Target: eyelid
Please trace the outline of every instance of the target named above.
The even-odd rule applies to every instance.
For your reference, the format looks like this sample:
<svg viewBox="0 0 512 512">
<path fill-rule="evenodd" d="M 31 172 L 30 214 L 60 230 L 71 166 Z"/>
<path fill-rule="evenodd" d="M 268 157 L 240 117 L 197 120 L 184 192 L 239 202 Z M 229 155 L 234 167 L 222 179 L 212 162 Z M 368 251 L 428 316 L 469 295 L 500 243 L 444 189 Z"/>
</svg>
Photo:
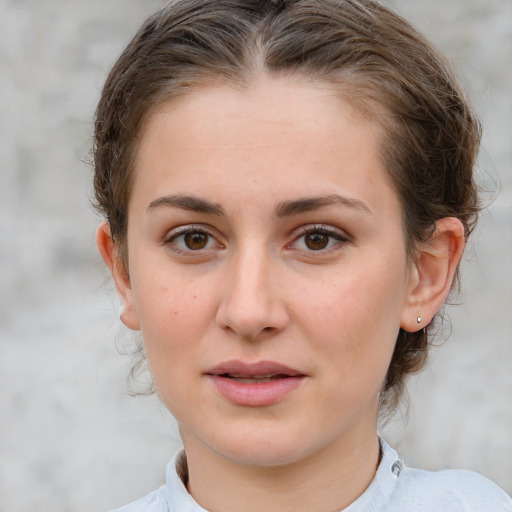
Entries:
<svg viewBox="0 0 512 512">
<path fill-rule="evenodd" d="M 343 230 L 339 228 L 332 226 L 324 224 L 307 224 L 299 228 L 299 232 L 302 234 L 307 234 L 315 232 L 320 232 L 331 235 L 337 237 L 341 239 L 345 239 L 349 240 L 350 236 Z"/>
<path fill-rule="evenodd" d="M 170 241 L 180 235 L 189 233 L 194 232 L 200 232 L 204 233 L 211 234 L 209 229 L 203 225 L 187 224 L 185 225 L 181 225 L 171 229 L 165 234 L 164 238 L 164 242 Z"/>
<path fill-rule="evenodd" d="M 223 248 L 224 244 L 219 241 L 219 236 L 213 228 L 207 225 L 201 224 L 188 224 L 186 225 L 178 226 L 167 232 L 163 239 L 163 244 L 167 246 L 172 246 L 174 241 L 181 236 L 192 233 L 202 233 L 207 235 L 216 241 L 217 246 L 214 248 L 210 247 L 196 250 L 190 249 L 183 249 L 175 245 L 170 249 L 173 251 L 180 254 L 185 253 L 193 255 L 199 255 L 209 250 Z"/>
<path fill-rule="evenodd" d="M 352 237 L 342 229 L 323 224 L 308 224 L 300 227 L 296 232 L 291 243 L 287 244 L 287 248 L 293 249 L 292 245 L 296 244 L 301 238 L 309 234 L 319 233 L 324 234 L 338 241 L 332 246 L 328 248 L 315 251 L 310 249 L 311 250 L 304 249 L 304 251 L 313 254 L 324 254 L 342 248 L 339 246 L 352 242 Z"/>
</svg>

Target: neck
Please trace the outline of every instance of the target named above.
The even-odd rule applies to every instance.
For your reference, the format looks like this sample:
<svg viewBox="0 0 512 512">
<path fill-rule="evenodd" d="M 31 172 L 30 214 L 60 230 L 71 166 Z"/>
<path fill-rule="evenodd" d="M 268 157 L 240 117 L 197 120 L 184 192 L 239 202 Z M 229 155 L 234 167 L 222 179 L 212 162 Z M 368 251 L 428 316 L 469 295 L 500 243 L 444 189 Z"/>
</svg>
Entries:
<svg viewBox="0 0 512 512">
<path fill-rule="evenodd" d="M 360 432 L 331 444 L 313 455 L 299 461 L 284 465 L 267 467 L 242 465 L 217 455 L 201 444 L 194 442 L 187 443 L 187 436 L 184 437 L 189 472 L 188 491 L 201 506 L 212 511 L 233 512 L 242 510 L 249 512 L 265 510 L 267 512 L 309 512 L 313 510 L 320 512 L 333 512 L 342 510 L 356 500 L 367 488 L 374 477 L 379 462 L 380 450 L 377 434 L 374 430 L 373 434 L 361 435 Z"/>
</svg>

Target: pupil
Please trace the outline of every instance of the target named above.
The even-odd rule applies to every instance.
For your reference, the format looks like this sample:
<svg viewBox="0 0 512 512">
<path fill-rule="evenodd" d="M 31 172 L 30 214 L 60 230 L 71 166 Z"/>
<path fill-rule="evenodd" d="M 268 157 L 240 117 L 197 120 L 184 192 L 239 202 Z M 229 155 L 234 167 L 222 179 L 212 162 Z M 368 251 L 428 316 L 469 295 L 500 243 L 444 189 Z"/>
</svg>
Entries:
<svg viewBox="0 0 512 512">
<path fill-rule="evenodd" d="M 204 233 L 189 233 L 185 235 L 184 240 L 187 247 L 192 250 L 196 250 L 203 249 L 207 245 L 208 241 L 208 235 Z"/>
<path fill-rule="evenodd" d="M 308 248 L 314 250 L 320 250 L 325 248 L 328 244 L 328 235 L 319 233 L 313 233 L 315 234 L 310 234 L 306 236 L 305 241 Z"/>
</svg>

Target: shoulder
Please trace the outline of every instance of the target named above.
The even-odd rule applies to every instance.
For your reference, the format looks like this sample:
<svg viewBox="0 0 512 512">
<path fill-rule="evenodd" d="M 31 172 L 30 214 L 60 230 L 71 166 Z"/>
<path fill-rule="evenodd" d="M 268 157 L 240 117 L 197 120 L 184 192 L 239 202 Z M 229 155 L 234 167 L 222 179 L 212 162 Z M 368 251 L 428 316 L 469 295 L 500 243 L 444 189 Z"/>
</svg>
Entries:
<svg viewBox="0 0 512 512">
<path fill-rule="evenodd" d="M 400 505 L 405 510 L 447 512 L 512 512 L 512 500 L 507 494 L 491 481 L 484 477 L 471 471 L 449 470 L 434 472 L 405 468 L 399 476 L 396 489 L 391 500 L 392 507 Z"/>
<path fill-rule="evenodd" d="M 149 494 L 124 506 L 111 511 L 112 512 L 168 512 L 167 502 L 165 498 L 165 486 L 162 486 Z"/>
</svg>

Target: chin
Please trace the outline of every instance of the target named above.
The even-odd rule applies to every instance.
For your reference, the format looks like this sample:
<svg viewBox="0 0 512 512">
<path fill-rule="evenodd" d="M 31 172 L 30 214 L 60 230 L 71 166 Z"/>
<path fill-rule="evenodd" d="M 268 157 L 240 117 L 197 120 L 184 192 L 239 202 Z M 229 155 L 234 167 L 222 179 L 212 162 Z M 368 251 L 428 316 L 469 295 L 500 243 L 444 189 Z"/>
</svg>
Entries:
<svg viewBox="0 0 512 512">
<path fill-rule="evenodd" d="M 215 454 L 235 464 L 244 466 L 265 467 L 276 467 L 289 465 L 307 458 L 316 452 L 322 449 L 322 446 L 308 446 L 305 439 L 290 433 L 278 432 L 276 428 L 272 431 L 258 435 L 253 432 L 249 435 L 228 435 L 223 439 L 218 439 L 216 444 L 208 446 Z"/>
<path fill-rule="evenodd" d="M 239 447 L 231 445 L 228 449 L 217 452 L 217 454 L 233 463 L 243 466 L 264 467 L 276 467 L 289 465 L 301 459 L 301 455 L 297 450 L 296 446 L 287 449 L 282 446 L 275 446 L 271 443 L 267 443 L 265 447 L 255 446 L 241 446 Z"/>
</svg>

